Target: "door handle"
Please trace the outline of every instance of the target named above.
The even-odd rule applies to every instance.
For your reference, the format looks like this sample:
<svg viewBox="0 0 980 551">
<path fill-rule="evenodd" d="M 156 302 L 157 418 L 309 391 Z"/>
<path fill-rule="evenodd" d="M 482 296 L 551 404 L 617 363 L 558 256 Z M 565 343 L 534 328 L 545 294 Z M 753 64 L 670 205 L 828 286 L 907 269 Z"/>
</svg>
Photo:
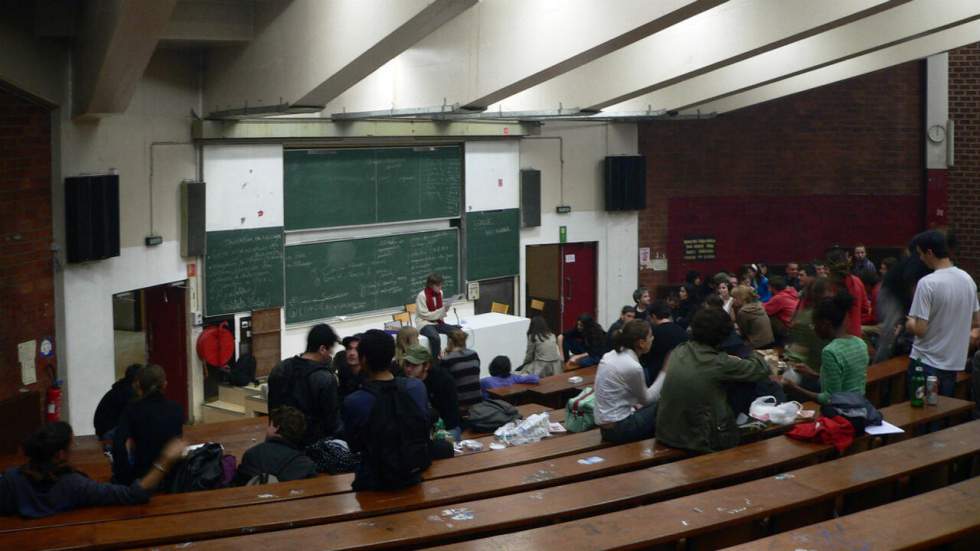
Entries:
<svg viewBox="0 0 980 551">
<path fill-rule="evenodd" d="M 565 277 L 565 300 L 572 300 L 572 279 L 569 277 Z"/>
</svg>

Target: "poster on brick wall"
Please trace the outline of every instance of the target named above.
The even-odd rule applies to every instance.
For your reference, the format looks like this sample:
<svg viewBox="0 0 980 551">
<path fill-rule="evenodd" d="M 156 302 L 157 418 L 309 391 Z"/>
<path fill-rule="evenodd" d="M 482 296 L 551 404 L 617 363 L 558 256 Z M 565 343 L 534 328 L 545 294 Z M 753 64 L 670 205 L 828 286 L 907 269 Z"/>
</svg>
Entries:
<svg viewBox="0 0 980 551">
<path fill-rule="evenodd" d="M 683 239 L 683 259 L 696 261 L 705 260 L 716 260 L 716 239 L 712 237 L 691 237 Z"/>
</svg>

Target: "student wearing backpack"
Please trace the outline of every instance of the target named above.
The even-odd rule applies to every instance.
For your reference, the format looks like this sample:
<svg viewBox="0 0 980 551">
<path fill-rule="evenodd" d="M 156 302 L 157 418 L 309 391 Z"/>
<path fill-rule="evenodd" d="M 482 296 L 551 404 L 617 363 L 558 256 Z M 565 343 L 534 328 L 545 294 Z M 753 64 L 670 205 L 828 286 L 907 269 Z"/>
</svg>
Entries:
<svg viewBox="0 0 980 551">
<path fill-rule="evenodd" d="M 141 368 L 136 374 L 135 385 L 137 400 L 128 405 L 121 416 L 113 437 L 112 452 L 112 479 L 114 483 L 128 485 L 147 474 L 154 467 L 154 462 L 160 455 L 166 444 L 173 439 L 181 437 L 184 420 L 183 408 L 177 403 L 166 398 L 164 394 L 167 384 L 165 372 L 159 365 L 150 364 Z"/>
<path fill-rule="evenodd" d="M 643 320 L 633 320 L 626 323 L 617 335 L 614 350 L 605 354 L 600 361 L 595 380 L 595 404 L 594 413 L 595 423 L 600 427 L 602 440 L 618 444 L 649 438 L 654 435 L 656 419 L 656 408 L 664 378 L 665 370 L 661 370 L 653 384 L 647 386 L 643 368 L 638 359 L 650 350 L 652 343 L 652 332 L 650 324 Z"/>
<path fill-rule="evenodd" d="M 242 457 L 242 461 L 237 470 L 234 485 L 244 485 L 256 479 L 262 483 L 291 481 L 314 477 L 317 472 L 316 465 L 304 452 L 300 445 L 306 429 L 305 416 L 297 409 L 287 406 L 282 406 L 271 412 L 265 441 L 247 450 Z"/>
<path fill-rule="evenodd" d="M 269 388 L 268 407 L 270 412 L 284 405 L 295 408 L 302 412 L 306 419 L 306 429 L 301 443 L 305 446 L 324 438 L 331 437 L 340 431 L 338 388 L 337 376 L 330 369 L 330 360 L 333 349 L 338 341 L 337 335 L 328 324 L 317 324 L 308 332 L 306 351 L 302 354 L 282 361 L 271 372 L 268 379 Z"/>
<path fill-rule="evenodd" d="M 395 377 L 389 369 L 394 355 L 394 342 L 390 336 L 379 330 L 370 330 L 362 335 L 357 351 L 365 378 L 362 388 L 352 393 L 343 401 L 342 414 L 348 442 L 352 451 L 361 453 L 361 461 L 356 470 L 352 487 L 355 491 L 396 489 L 414 485 L 421 481 L 421 474 L 431 463 L 429 444 L 430 423 L 428 415 L 426 386 L 418 379 Z"/>
</svg>

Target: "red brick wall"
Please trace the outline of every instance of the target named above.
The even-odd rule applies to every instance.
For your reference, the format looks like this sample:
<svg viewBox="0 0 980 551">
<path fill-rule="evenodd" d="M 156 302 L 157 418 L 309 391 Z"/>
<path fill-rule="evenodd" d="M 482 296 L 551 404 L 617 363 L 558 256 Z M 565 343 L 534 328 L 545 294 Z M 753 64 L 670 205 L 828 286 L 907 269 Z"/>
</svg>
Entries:
<svg viewBox="0 0 980 551">
<path fill-rule="evenodd" d="M 54 289 L 50 248 L 52 240 L 51 187 L 51 128 L 49 111 L 0 87 L 0 401 L 17 395 L 22 385 L 17 350 L 18 343 L 54 335 Z M 38 353 L 37 370 L 39 383 L 31 387 L 43 392 L 49 382 L 44 367 L 46 363 Z"/>
<path fill-rule="evenodd" d="M 949 185 L 949 223 L 959 242 L 955 260 L 958 265 L 969 272 L 976 278 L 980 278 L 980 150 L 980 61 L 980 44 L 974 44 L 949 52 L 949 116 L 955 123 L 955 145 L 954 165 L 948 171 Z"/>
<path fill-rule="evenodd" d="M 924 182 L 923 106 L 923 65 L 917 61 L 704 120 L 658 121 L 639 125 L 639 151 L 647 156 L 647 209 L 639 214 L 639 246 L 668 252 L 669 273 L 641 270 L 640 282 L 653 286 L 678 283 L 689 268 L 709 272 L 754 261 L 782 264 L 790 260 L 810 260 L 832 244 L 851 245 L 863 240 L 870 247 L 903 246 L 922 225 L 922 194 Z M 682 262 L 681 241 L 686 237 L 716 237 L 719 259 L 715 262 Z"/>
</svg>

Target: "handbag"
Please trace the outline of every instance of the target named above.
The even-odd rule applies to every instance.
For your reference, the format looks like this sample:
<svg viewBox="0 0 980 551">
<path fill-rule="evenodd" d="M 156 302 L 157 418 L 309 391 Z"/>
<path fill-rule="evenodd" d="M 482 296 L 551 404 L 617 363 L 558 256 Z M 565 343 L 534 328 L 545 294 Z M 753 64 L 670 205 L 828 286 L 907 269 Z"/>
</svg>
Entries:
<svg viewBox="0 0 980 551">
<path fill-rule="evenodd" d="M 594 415 L 595 399 L 595 394 L 592 387 L 586 387 L 576 396 L 570 399 L 566 405 L 566 416 L 564 424 L 566 429 L 570 432 L 583 432 L 591 429 L 595 427 Z"/>
</svg>

